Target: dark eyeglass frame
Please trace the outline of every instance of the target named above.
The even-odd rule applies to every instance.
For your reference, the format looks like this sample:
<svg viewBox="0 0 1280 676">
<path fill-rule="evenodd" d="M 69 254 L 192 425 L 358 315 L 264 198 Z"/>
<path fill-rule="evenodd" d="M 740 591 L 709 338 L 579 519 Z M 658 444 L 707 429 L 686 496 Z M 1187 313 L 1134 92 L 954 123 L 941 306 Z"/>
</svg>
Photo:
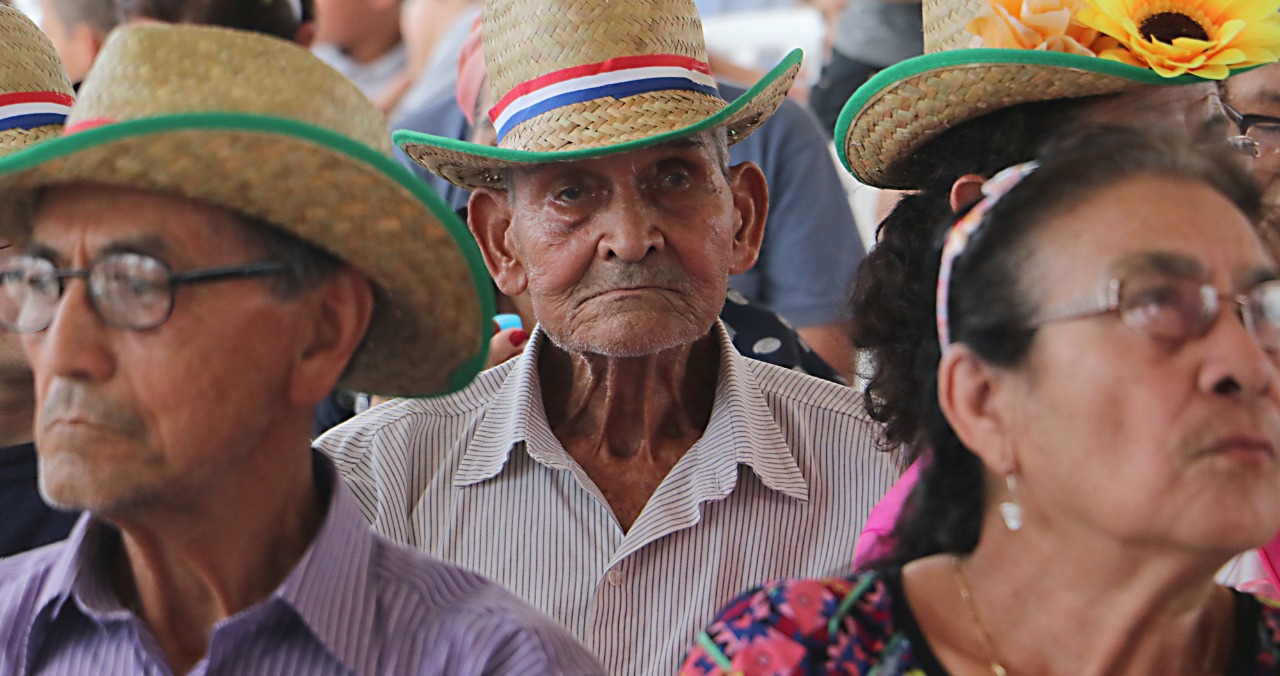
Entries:
<svg viewBox="0 0 1280 676">
<path fill-rule="evenodd" d="M 1261 126 L 1274 127 L 1280 132 L 1280 117 L 1251 114 L 1241 114 L 1224 99 L 1221 102 L 1226 115 L 1238 130 L 1238 135 L 1229 137 L 1228 141 L 1234 149 L 1242 153 L 1256 158 L 1262 156 L 1262 150 L 1256 140 L 1248 136 L 1250 129 Z M 1280 152 L 1280 147 L 1271 149 L 1271 153 Z"/>
<path fill-rule="evenodd" d="M 288 271 L 288 267 L 281 262 L 267 261 L 238 265 L 174 272 L 166 262 L 149 255 L 130 252 L 120 252 L 105 255 L 95 260 L 86 269 L 58 269 L 49 259 L 37 256 L 21 255 L 9 257 L 0 263 L 0 289 L 7 283 L 3 275 L 5 264 L 17 260 L 38 261 L 49 265 L 54 278 L 58 283 L 57 295 L 52 304 L 54 310 L 45 324 L 37 328 L 31 327 L 24 328 L 0 318 L 0 325 L 19 333 L 37 333 L 48 328 L 66 291 L 66 280 L 76 278 L 84 280 L 88 288 L 87 296 L 92 309 L 106 325 L 119 329 L 137 331 L 145 331 L 159 327 L 169 319 L 173 312 L 177 288 L 185 285 L 280 274 Z M 165 275 L 168 300 L 164 315 L 155 322 L 136 325 L 116 320 L 103 311 L 98 298 L 103 294 L 92 282 L 93 272 L 106 262 L 117 261 L 123 258 L 145 259 L 157 265 Z"/>
<path fill-rule="evenodd" d="M 1260 289 L 1280 289 L 1280 280 L 1269 280 L 1258 283 L 1246 293 L 1223 293 L 1211 284 L 1205 283 L 1198 285 L 1204 313 L 1199 318 L 1199 325 L 1189 334 L 1184 336 L 1162 335 L 1152 332 L 1146 325 L 1134 322 L 1133 315 L 1122 308 L 1122 293 L 1125 283 L 1123 279 L 1113 278 L 1108 280 L 1102 291 L 1092 297 L 1043 314 L 1031 322 L 1030 328 L 1037 329 L 1049 324 L 1115 313 L 1126 327 L 1142 335 L 1162 340 L 1187 341 L 1202 337 L 1209 332 L 1224 308 L 1231 303 L 1237 306 L 1236 312 L 1247 332 L 1262 349 L 1270 353 L 1280 353 L 1280 329 L 1274 345 L 1267 345 L 1258 333 L 1254 313 L 1249 310 Z M 1279 330 L 1280 322 L 1275 322 Z"/>
</svg>

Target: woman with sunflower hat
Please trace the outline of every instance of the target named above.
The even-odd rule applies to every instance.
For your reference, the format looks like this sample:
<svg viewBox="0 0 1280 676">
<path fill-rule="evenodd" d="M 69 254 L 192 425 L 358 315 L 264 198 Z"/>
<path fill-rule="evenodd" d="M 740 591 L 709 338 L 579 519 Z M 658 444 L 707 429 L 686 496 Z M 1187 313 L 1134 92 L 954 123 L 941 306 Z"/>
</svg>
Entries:
<svg viewBox="0 0 1280 676">
<path fill-rule="evenodd" d="M 1103 124 L 1174 127 L 1188 133 L 1229 136 L 1218 96 L 1222 77 L 1275 59 L 1280 47 L 1275 18 L 1277 3 L 1163 3 L 1033 0 L 924 3 L 926 55 L 887 69 L 860 89 L 848 103 L 837 128 L 837 145 L 846 168 L 868 185 L 909 190 L 880 228 L 880 242 L 861 266 L 854 293 L 854 343 L 870 353 L 871 372 L 867 390 L 868 412 L 886 424 L 885 445 L 929 446 L 921 400 L 928 400 L 929 350 L 936 349 L 934 296 L 939 224 L 953 220 L 955 212 L 976 201 L 985 179 L 1005 167 L 1026 161 L 1054 134 Z M 862 568 L 972 548 L 972 513 L 958 513 L 949 501 L 956 492 L 973 494 L 972 476 L 954 476 L 936 466 L 925 474 L 926 488 L 896 487 L 897 504 L 910 504 L 912 532 L 896 540 L 885 538 L 898 516 L 896 505 L 867 524 L 857 558 Z M 903 481 L 920 474 L 916 466 Z"/>
</svg>

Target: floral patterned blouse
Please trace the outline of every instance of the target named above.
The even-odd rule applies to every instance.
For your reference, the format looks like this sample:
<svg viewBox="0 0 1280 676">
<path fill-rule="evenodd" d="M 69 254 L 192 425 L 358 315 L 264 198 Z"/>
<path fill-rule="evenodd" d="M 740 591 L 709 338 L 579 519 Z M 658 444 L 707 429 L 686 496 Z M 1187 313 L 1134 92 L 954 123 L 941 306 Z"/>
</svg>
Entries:
<svg viewBox="0 0 1280 676">
<path fill-rule="evenodd" d="M 903 674 L 930 676 L 947 674 L 933 655 L 905 601 L 898 568 L 834 578 L 781 580 L 748 592 L 729 603 L 699 637 L 679 672 L 686 676 L 732 675 L 761 676 L 848 674 L 883 676 Z M 1247 594 L 1235 592 L 1236 627 L 1253 627 L 1254 631 L 1238 631 L 1227 675 L 1280 674 L 1280 610 Z"/>
</svg>

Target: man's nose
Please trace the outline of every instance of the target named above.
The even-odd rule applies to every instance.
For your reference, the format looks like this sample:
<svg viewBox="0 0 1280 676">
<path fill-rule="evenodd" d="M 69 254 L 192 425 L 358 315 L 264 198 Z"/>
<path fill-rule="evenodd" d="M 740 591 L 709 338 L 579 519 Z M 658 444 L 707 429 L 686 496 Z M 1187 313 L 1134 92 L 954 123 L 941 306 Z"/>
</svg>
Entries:
<svg viewBox="0 0 1280 676">
<path fill-rule="evenodd" d="M 664 241 L 655 209 L 637 196 L 627 192 L 613 195 L 601 216 L 601 222 L 605 230 L 600 240 L 600 255 L 607 260 L 616 260 L 624 262 L 639 262 L 650 254 L 661 250 L 664 245 Z"/>
<path fill-rule="evenodd" d="M 54 376 L 78 379 L 103 380 L 110 378 L 114 370 L 114 359 L 105 341 L 105 332 L 109 329 L 100 318 L 91 301 L 86 280 L 71 278 L 65 280 L 65 287 L 56 307 L 50 324 L 45 330 L 24 336 L 24 343 L 36 377 Z"/>
</svg>

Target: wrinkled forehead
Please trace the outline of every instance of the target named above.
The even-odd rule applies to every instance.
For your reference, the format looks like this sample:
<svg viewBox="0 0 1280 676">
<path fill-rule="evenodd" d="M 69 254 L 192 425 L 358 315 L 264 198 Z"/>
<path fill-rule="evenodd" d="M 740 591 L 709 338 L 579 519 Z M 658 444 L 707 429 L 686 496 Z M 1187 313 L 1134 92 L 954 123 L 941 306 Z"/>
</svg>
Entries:
<svg viewBox="0 0 1280 676">
<path fill-rule="evenodd" d="M 715 134 L 704 132 L 661 142 L 651 146 L 614 153 L 595 158 L 558 162 L 549 162 L 514 167 L 511 171 L 509 184 L 518 188 L 534 185 L 559 176 L 573 174 L 607 176 L 631 176 L 671 158 L 716 167 L 727 164 L 727 150 L 722 153 L 723 143 L 718 143 Z"/>
<path fill-rule="evenodd" d="M 1228 123 L 1222 104 L 1220 83 L 1205 82 L 1187 85 L 1169 86 L 1144 86 L 1114 95 L 1101 97 L 1082 108 L 1078 120 L 1085 125 L 1102 126 L 1117 125 L 1138 128 L 1164 127 L 1183 130 L 1188 134 L 1197 135 L 1226 130 Z"/>
<path fill-rule="evenodd" d="M 1280 116 L 1280 63 L 1257 68 L 1231 77 L 1224 83 L 1227 101 L 1242 113 L 1259 114 L 1274 116 Z"/>
<path fill-rule="evenodd" d="M 1047 218 L 1034 237 L 1031 270 L 1048 296 L 1071 296 L 1106 279 L 1141 273 L 1187 277 L 1212 283 L 1224 290 L 1249 288 L 1276 268 L 1274 262 L 1251 221 L 1224 196 L 1203 182 L 1144 173 L 1085 195 L 1075 205 Z"/>
<path fill-rule="evenodd" d="M 43 188 L 33 195 L 30 215 L 32 228 L 30 237 L 23 247 L 68 259 L 78 253 L 92 257 L 105 251 L 128 249 L 162 258 L 171 264 L 254 251 L 257 244 L 243 216 L 229 209 L 170 194 L 107 186 L 76 184 Z"/>
</svg>

